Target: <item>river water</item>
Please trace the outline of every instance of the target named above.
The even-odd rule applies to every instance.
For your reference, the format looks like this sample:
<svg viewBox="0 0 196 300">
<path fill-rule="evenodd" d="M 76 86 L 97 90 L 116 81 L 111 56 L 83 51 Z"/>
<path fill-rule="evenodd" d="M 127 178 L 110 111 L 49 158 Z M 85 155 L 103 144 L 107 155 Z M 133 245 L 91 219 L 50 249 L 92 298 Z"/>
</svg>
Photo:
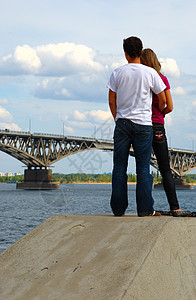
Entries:
<svg viewBox="0 0 196 300">
<path fill-rule="evenodd" d="M 0 253 L 8 247 L 52 215 L 61 214 L 100 214 L 111 213 L 110 205 L 111 185 L 109 184 L 62 184 L 60 190 L 43 191 L 17 190 L 15 184 L 10 184 L 2 183 L 0 186 Z M 185 210 L 196 211 L 196 187 L 192 190 L 178 190 L 177 193 L 178 198 L 181 208 Z M 168 210 L 169 208 L 164 191 L 163 190 L 153 189 L 153 195 L 155 202 L 155 209 L 164 210 Z M 129 205 L 126 213 L 136 213 L 135 185 L 129 185 Z"/>
</svg>

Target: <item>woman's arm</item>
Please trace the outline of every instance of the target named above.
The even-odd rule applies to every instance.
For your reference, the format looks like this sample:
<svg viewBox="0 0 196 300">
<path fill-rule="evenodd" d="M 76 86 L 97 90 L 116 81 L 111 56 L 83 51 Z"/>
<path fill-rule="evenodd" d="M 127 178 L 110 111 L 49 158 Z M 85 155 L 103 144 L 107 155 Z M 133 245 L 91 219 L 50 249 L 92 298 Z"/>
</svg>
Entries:
<svg viewBox="0 0 196 300">
<path fill-rule="evenodd" d="M 160 92 L 162 93 L 157 94 L 157 96 L 159 100 L 158 104 L 159 108 L 159 109 L 161 112 L 164 111 L 166 102 L 166 98 L 165 91 Z"/>
<path fill-rule="evenodd" d="M 114 92 L 110 89 L 109 90 L 109 106 L 114 119 L 115 121 L 116 115 L 116 93 Z"/>
<path fill-rule="evenodd" d="M 170 89 L 169 89 L 165 91 L 166 101 L 166 106 L 162 112 L 162 114 L 166 115 L 166 114 L 170 113 L 173 109 L 173 104 L 172 97 L 170 91 Z"/>
</svg>

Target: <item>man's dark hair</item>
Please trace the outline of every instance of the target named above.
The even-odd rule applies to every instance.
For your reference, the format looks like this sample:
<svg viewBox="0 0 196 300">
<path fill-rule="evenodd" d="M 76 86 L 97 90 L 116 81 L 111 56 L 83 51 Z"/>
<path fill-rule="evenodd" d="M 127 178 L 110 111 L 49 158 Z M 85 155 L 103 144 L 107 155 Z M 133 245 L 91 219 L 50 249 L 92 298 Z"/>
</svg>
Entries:
<svg viewBox="0 0 196 300">
<path fill-rule="evenodd" d="M 141 55 L 142 50 L 143 46 L 142 42 L 139 38 L 132 36 L 128 38 L 123 40 L 123 48 L 126 53 L 132 58 L 140 57 Z"/>
</svg>

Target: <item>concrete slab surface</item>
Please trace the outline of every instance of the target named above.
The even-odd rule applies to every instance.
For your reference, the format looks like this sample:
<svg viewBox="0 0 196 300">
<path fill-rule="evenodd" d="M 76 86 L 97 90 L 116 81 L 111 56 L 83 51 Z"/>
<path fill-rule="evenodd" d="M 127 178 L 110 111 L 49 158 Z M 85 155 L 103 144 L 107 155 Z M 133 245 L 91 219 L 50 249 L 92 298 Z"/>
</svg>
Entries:
<svg viewBox="0 0 196 300">
<path fill-rule="evenodd" d="M 48 219 L 5 251 L 0 254 L 0 300 L 159 300 L 192 300 L 196 299 L 196 218 L 155 217 L 139 218 L 135 215 L 127 215 L 123 217 L 115 217 L 111 215 L 58 215 Z"/>
</svg>

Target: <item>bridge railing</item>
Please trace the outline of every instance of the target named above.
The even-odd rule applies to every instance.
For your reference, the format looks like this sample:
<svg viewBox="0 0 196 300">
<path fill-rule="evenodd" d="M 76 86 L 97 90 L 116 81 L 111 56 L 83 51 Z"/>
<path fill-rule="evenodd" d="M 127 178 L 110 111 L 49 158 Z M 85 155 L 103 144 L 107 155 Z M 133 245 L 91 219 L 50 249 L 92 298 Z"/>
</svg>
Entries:
<svg viewBox="0 0 196 300">
<path fill-rule="evenodd" d="M 68 139 L 74 139 L 81 140 L 81 139 L 85 140 L 94 141 L 94 140 L 99 142 L 100 141 L 105 141 L 103 142 L 110 141 L 114 141 L 111 139 L 104 139 L 89 137 L 70 136 L 67 136 L 58 134 L 40 133 L 34 132 L 36 133 L 32 133 L 29 131 L 14 131 L 7 129 L 0 129 L 0 133 L 18 134 L 31 136 L 32 137 L 36 136 L 43 137 L 56 137 Z"/>
</svg>

